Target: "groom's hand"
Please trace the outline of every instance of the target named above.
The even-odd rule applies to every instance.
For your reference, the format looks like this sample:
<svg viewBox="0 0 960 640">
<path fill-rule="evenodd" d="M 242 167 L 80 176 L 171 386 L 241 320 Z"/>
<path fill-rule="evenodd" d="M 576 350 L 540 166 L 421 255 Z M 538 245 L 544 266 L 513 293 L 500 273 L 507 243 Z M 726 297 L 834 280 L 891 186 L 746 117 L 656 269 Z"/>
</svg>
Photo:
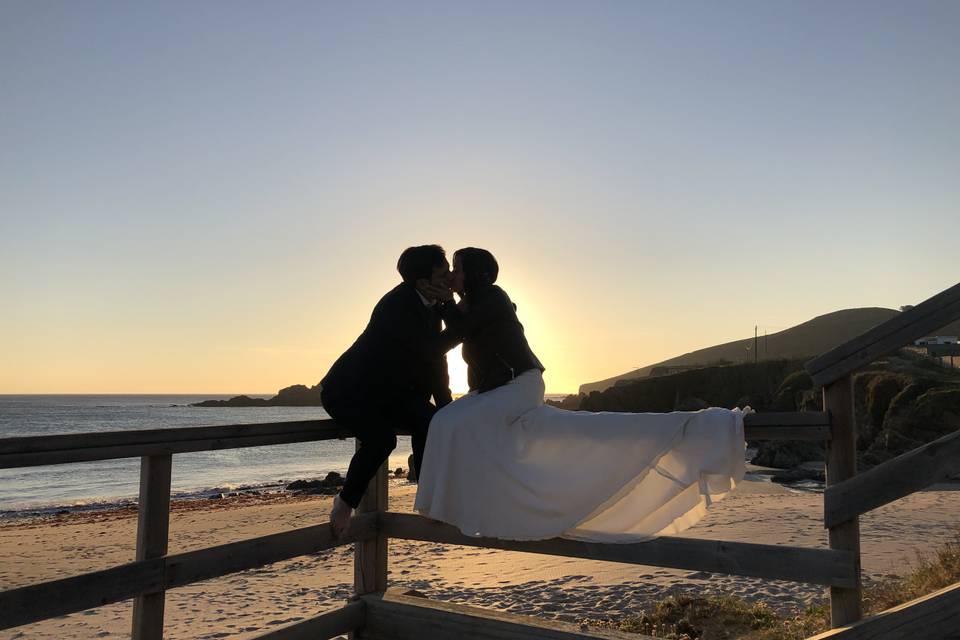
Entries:
<svg viewBox="0 0 960 640">
<path fill-rule="evenodd" d="M 425 280 L 423 280 L 418 283 L 417 288 L 425 298 L 441 301 L 448 301 L 453 299 L 453 290 L 448 288 L 434 285 Z"/>
</svg>

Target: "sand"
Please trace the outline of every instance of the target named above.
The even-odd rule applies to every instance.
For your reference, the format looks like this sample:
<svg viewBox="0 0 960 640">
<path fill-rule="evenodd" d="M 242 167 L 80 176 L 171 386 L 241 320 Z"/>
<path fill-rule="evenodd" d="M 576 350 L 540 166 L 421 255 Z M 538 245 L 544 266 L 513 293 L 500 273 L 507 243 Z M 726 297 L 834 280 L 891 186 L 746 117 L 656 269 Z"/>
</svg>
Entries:
<svg viewBox="0 0 960 640">
<path fill-rule="evenodd" d="M 392 541 L 390 547 L 390 585 L 413 588 L 433 598 L 564 620 L 613 617 L 636 612 L 667 595 L 685 592 L 731 594 L 766 603 L 784 613 L 824 599 L 824 587 L 683 570 L 675 570 L 416 542 Z M 165 638 L 248 638 L 342 605 L 352 591 L 352 546 L 347 546 L 172 590 L 166 596 Z M 69 515 L 50 520 L 0 526 L 0 591 L 133 561 L 136 526 L 135 511 L 121 511 Z M 828 539 L 821 523 L 822 494 L 797 493 L 768 482 L 746 481 L 684 536 L 824 548 Z M 861 518 L 864 577 L 867 581 L 905 572 L 924 553 L 955 536 L 960 494 L 956 487 L 944 486 L 913 495 Z M 176 505 L 171 515 L 170 553 L 177 553 L 324 522 L 332 499 L 324 496 L 241 498 Z M 129 638 L 132 603 L 128 601 L 1 632 L 0 638 Z M 391 480 L 391 511 L 411 511 L 416 487 L 403 480 Z"/>
</svg>

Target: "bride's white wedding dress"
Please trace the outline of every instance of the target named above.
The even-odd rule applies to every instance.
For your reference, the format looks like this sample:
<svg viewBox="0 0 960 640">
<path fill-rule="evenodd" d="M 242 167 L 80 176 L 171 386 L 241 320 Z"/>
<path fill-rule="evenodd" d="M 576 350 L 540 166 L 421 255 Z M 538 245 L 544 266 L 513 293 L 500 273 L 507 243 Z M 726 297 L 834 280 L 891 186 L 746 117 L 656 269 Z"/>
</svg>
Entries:
<svg viewBox="0 0 960 640">
<path fill-rule="evenodd" d="M 700 519 L 710 504 L 728 494 L 744 476 L 744 450 L 743 411 L 713 408 L 692 412 L 654 413 L 597 413 L 566 411 L 543 404 L 544 387 L 541 372 L 532 369 L 493 391 L 468 394 L 438 411 L 430 425 L 414 509 L 425 516 L 453 524 L 466 535 L 526 540 L 560 537 L 599 542 L 634 542 L 658 535 L 679 533 Z"/>
</svg>

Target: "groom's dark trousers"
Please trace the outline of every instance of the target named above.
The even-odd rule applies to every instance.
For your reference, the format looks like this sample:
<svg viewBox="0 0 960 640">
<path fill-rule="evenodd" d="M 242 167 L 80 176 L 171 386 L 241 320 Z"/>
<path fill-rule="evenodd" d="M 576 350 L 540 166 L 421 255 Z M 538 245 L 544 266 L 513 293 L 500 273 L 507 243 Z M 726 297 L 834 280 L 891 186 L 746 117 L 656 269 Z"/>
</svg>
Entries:
<svg viewBox="0 0 960 640">
<path fill-rule="evenodd" d="M 335 363 L 322 381 L 321 398 L 326 412 L 341 426 L 350 430 L 359 441 L 359 446 L 350 463 L 341 496 L 351 507 L 357 507 L 371 479 L 396 446 L 396 432 L 402 430 L 411 432 L 414 463 L 418 471 L 421 467 L 428 427 L 434 412 L 451 401 L 445 352 L 453 346 L 441 333 L 441 318 L 435 309 L 426 305 L 412 284 L 402 283 L 386 294 L 375 307 L 368 325 L 356 341 Z"/>
</svg>

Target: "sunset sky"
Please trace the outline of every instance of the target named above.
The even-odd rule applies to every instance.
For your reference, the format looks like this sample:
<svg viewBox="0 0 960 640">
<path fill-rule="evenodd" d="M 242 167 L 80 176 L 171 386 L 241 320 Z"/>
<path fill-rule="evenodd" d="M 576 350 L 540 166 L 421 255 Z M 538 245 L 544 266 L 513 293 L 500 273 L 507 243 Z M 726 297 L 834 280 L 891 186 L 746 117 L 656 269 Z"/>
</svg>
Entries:
<svg viewBox="0 0 960 640">
<path fill-rule="evenodd" d="M 960 2 L 563 2 L 45 2 L 6 0 L 0 11 L 0 393 L 271 393 L 294 382 L 314 385 L 363 328 L 377 299 L 397 282 L 396 258 L 404 246 L 427 243 L 490 248 L 501 263 L 501 284 L 514 300 L 532 346 L 545 364 L 547 391 L 558 393 L 698 348 L 784 328 L 840 308 L 916 303 L 960 281 L 957 234 L 960 217 Z M 464 388 L 462 363 L 453 365 L 456 392 Z"/>
</svg>

